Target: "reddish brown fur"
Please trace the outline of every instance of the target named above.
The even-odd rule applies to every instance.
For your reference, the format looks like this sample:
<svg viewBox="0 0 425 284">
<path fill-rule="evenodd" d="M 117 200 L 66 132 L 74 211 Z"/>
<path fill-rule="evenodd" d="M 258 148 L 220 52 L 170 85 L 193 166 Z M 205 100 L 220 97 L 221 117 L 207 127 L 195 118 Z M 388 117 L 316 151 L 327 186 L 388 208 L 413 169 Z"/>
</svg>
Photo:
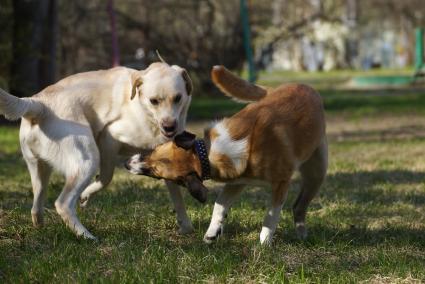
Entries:
<svg viewBox="0 0 425 284">
<path fill-rule="evenodd" d="M 305 219 L 307 207 L 320 188 L 326 174 L 327 166 L 327 147 L 323 104 L 321 98 L 317 92 L 308 86 L 300 84 L 291 84 L 283 85 L 263 95 L 256 93 L 259 88 L 246 82 L 222 68 L 215 68 L 212 72 L 213 80 L 222 90 L 241 99 L 251 98 L 259 101 L 250 104 L 230 118 L 224 119 L 221 124 L 225 130 L 213 128 L 205 130 L 205 142 L 210 148 L 209 158 L 211 169 L 211 178 L 228 182 L 235 179 L 255 179 L 269 182 L 272 186 L 272 208 L 281 208 L 286 197 L 293 172 L 299 168 L 302 180 L 300 193 L 293 206 L 294 220 L 298 236 L 302 239 L 306 237 Z M 178 147 L 172 141 L 157 147 L 151 156 L 145 160 L 148 168 L 155 168 L 154 176 L 170 179 L 175 179 L 187 176 L 194 171 L 200 176 L 200 163 L 193 149 L 187 150 Z M 274 230 L 276 225 L 270 216 L 266 214 L 265 221 L 266 229 L 263 236 L 263 241 L 271 236 L 267 233 Z M 209 242 L 217 237 L 221 231 L 217 231 L 214 223 L 204 239 Z M 223 131 L 227 131 L 233 142 L 224 137 L 220 140 Z M 154 166 L 160 164 L 163 157 L 172 161 L 158 167 Z M 247 142 L 245 149 L 239 144 L 231 144 L 241 140 Z M 218 197 L 222 202 L 226 202 L 225 197 Z M 229 153 L 231 149 L 238 152 Z M 219 218 L 216 222 L 223 222 Z M 267 91 L 261 90 L 262 94 Z M 226 192 L 231 191 L 228 187 Z"/>
<path fill-rule="evenodd" d="M 287 84 L 270 91 L 263 99 L 256 95 L 249 95 L 251 99 L 255 97 L 260 100 L 250 104 L 230 118 L 223 121 L 232 139 L 237 140 L 248 138 L 248 145 L 247 166 L 243 172 L 237 172 L 230 158 L 220 153 L 210 153 L 210 158 L 213 178 L 223 180 L 239 178 L 252 178 L 271 182 L 273 190 L 273 203 L 278 204 L 282 202 L 288 189 L 289 182 L 294 171 L 305 162 L 313 158 L 319 161 L 318 171 L 326 173 L 327 162 L 325 128 L 325 121 L 322 100 L 318 93 L 310 87 L 300 84 Z M 173 176 L 184 176 L 195 169 L 199 170 L 199 160 L 193 157 L 193 151 L 183 151 L 175 146 L 169 148 L 166 144 L 158 147 L 155 151 L 166 157 L 176 157 L 167 170 L 173 171 Z M 238 88 L 241 84 L 233 84 L 236 76 L 225 79 L 228 71 L 215 68 L 212 73 L 214 82 L 228 82 L 227 90 Z M 206 132 L 206 138 L 207 144 L 213 144 L 219 133 L 213 128 Z M 169 177 L 170 173 L 158 172 L 159 177 Z M 304 171 L 306 177 L 313 174 L 314 170 Z M 316 150 L 321 154 L 317 157 L 312 157 Z M 154 161 L 151 156 L 150 163 Z M 321 184 L 322 177 L 318 179 Z M 193 162 L 192 166 L 187 165 Z M 246 90 L 243 86 L 242 90 Z"/>
<path fill-rule="evenodd" d="M 210 162 L 214 161 L 212 164 L 212 176 L 220 180 L 226 180 L 234 178 L 239 176 L 239 174 L 235 168 L 235 167 L 231 159 L 226 155 L 219 153 L 211 153 L 209 157 L 210 161 Z"/>
<path fill-rule="evenodd" d="M 259 87 L 252 85 L 235 76 L 222 67 L 213 69 L 212 76 L 214 81 L 220 89 L 240 99 L 254 99 L 259 101 L 250 104 L 230 118 L 224 119 L 221 124 L 225 130 L 214 127 L 205 131 L 205 139 L 206 145 L 211 145 L 209 156 L 211 167 L 211 178 L 226 181 L 237 179 L 253 179 L 267 181 L 272 185 L 272 208 L 281 208 L 286 197 L 293 172 L 299 168 L 302 180 L 300 193 L 293 206 L 294 220 L 298 236 L 302 239 L 306 237 L 305 217 L 307 208 L 309 204 L 318 191 L 325 177 L 327 168 L 327 147 L 323 104 L 321 98 L 317 92 L 308 86 L 300 84 L 293 84 L 283 85 L 265 94 L 265 90 L 258 92 Z M 172 160 L 160 171 L 155 172 L 155 176 L 170 179 L 177 177 L 187 176 L 192 171 L 200 172 L 200 163 L 193 150 L 184 150 L 176 146 L 172 141 L 156 148 L 153 154 L 147 160 L 148 168 L 158 162 L 160 157 L 167 157 Z M 270 231 L 274 232 L 278 212 L 274 211 L 265 217 L 263 241 L 270 237 Z M 204 239 L 208 242 L 217 238 L 221 231 L 215 226 L 224 220 L 219 211 L 210 226 L 211 232 L 207 232 Z M 232 188 L 227 186 L 226 197 L 218 196 L 222 205 L 226 202 Z M 231 144 L 238 140 L 247 141 L 247 146 L 243 150 L 243 144 Z M 227 139 L 223 131 L 227 131 L 232 141 Z M 228 154 L 230 150 L 238 151 Z M 220 135 L 224 135 L 220 141 Z"/>
<path fill-rule="evenodd" d="M 214 66 L 211 72 L 212 81 L 216 84 L 217 87 L 227 95 L 234 98 L 244 101 L 255 101 L 260 99 L 264 97 L 267 93 L 265 89 L 255 85 L 250 84 L 236 76 L 222 66 Z"/>
<path fill-rule="evenodd" d="M 238 140 L 248 137 L 249 150 L 247 166 L 244 172 L 238 174 L 230 158 L 220 153 L 210 153 L 212 160 L 213 178 L 224 180 L 231 178 L 253 178 L 268 181 L 272 184 L 278 202 L 282 199 L 288 186 L 279 186 L 283 183 L 287 185 L 295 168 L 309 159 L 313 153 L 325 140 L 325 125 L 322 101 L 319 95 L 310 87 L 298 84 L 289 84 L 277 88 L 260 101 L 248 105 L 242 110 L 230 118 L 226 119 L 224 123 L 233 139 Z M 172 162 L 167 169 L 168 173 L 162 172 L 157 172 L 158 176 L 170 178 L 170 176 L 184 176 L 195 170 L 199 173 L 199 161 L 194 155 L 193 151 L 184 151 L 176 146 L 170 147 L 171 142 L 158 147 L 148 161 L 151 165 L 158 161 L 158 157 L 172 157 Z M 213 127 L 208 133 L 207 140 L 213 143 L 217 136 L 217 131 Z M 194 164 L 190 167 L 189 162 Z"/>
<path fill-rule="evenodd" d="M 198 176 L 202 176 L 202 172 L 201 167 L 199 160 L 194 152 L 190 150 L 186 150 L 182 148 L 177 146 L 173 142 L 169 142 L 164 144 L 157 147 L 152 153 L 145 161 L 153 172 L 155 176 L 162 177 L 166 178 L 166 179 L 178 181 L 185 177 L 192 172 L 196 172 Z"/>
<path fill-rule="evenodd" d="M 255 103 L 250 104 L 232 117 L 224 121 L 232 138 L 238 140 L 249 136 L 249 152 L 248 165 L 244 173 L 239 176 L 263 179 L 274 183 L 280 180 L 284 173 L 291 173 L 296 168 L 297 164 L 307 160 L 324 139 L 325 133 L 325 126 L 322 102 L 320 96 L 308 86 L 296 84 L 280 86 L 263 99 Z M 183 151 L 178 146 L 170 147 L 167 143 L 158 147 L 149 159 L 152 163 L 158 157 L 174 157 L 180 161 L 191 161 L 198 165 L 199 161 L 192 158 L 193 152 Z M 218 158 L 226 168 L 219 171 L 223 172 L 234 170 L 230 160 L 223 157 Z M 209 140 L 213 143 L 218 134 L 213 127 L 209 132 Z M 171 163 L 178 165 L 172 169 L 181 173 L 182 169 L 181 163 Z M 183 157 L 189 154 L 191 158 Z M 193 168 L 187 169 L 193 171 Z"/>
</svg>

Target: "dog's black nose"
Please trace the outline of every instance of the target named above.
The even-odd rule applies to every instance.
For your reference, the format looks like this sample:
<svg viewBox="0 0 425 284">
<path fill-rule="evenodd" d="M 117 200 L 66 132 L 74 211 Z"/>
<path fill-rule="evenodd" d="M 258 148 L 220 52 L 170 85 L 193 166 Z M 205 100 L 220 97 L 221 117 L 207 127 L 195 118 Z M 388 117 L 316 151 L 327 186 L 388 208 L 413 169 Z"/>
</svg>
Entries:
<svg viewBox="0 0 425 284">
<path fill-rule="evenodd" d="M 173 126 L 163 126 L 164 130 L 167 132 L 173 132 L 175 129 L 176 128 L 174 124 Z"/>
<path fill-rule="evenodd" d="M 162 127 L 164 131 L 169 132 L 173 132 L 175 131 L 177 127 L 177 123 L 176 120 L 164 120 L 161 124 Z"/>
</svg>

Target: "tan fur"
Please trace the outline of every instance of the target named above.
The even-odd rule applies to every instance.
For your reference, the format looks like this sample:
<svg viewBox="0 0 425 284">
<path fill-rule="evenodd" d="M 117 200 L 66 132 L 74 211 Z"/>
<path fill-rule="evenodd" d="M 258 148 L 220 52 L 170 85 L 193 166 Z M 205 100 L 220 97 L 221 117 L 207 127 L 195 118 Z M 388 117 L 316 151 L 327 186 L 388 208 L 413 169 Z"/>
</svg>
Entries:
<svg viewBox="0 0 425 284">
<path fill-rule="evenodd" d="M 177 146 L 173 143 L 166 143 L 156 148 L 149 156 L 146 161 L 150 166 L 150 168 L 155 176 L 167 177 L 168 180 L 172 180 L 177 181 L 185 177 L 191 172 L 195 172 L 201 177 L 201 166 L 199 160 L 194 152 L 190 150 L 186 150 Z"/>
<path fill-rule="evenodd" d="M 223 66 L 214 66 L 211 72 L 211 76 L 213 81 L 220 90 L 225 94 L 230 97 L 237 100 L 244 101 L 256 101 L 262 98 L 267 94 L 267 90 L 258 86 L 249 83 L 234 75 L 228 70 Z"/>
<path fill-rule="evenodd" d="M 213 172 L 213 176 L 215 176 L 219 177 L 224 180 L 226 180 L 238 177 L 240 174 L 235 167 L 231 159 L 226 155 L 218 153 L 212 153 L 209 157 L 210 163 L 215 166 L 212 168 Z"/>
<path fill-rule="evenodd" d="M 300 169 L 302 181 L 301 192 L 294 205 L 294 218 L 298 234 L 302 239 L 307 235 L 304 223 L 307 207 L 310 202 L 317 192 L 325 177 L 327 166 L 327 148 L 324 111 L 322 100 L 318 93 L 310 87 L 302 84 L 286 84 L 271 91 L 263 98 L 250 104 L 230 118 L 224 120 L 205 132 L 205 140 L 207 145 L 211 145 L 209 156 L 212 179 L 236 183 L 252 180 L 259 180 L 268 182 L 272 188 L 272 207 L 270 215 L 266 215 L 265 222 L 260 238 L 261 242 L 269 242 L 276 227 L 279 213 L 287 194 L 291 178 L 295 170 Z M 171 142 L 157 147 L 153 155 L 148 158 L 145 166 L 150 167 L 158 162 L 155 155 L 167 157 L 172 160 L 161 171 L 155 172 L 155 176 L 170 179 L 176 176 L 185 176 L 199 166 L 199 160 L 193 158 L 194 151 L 183 150 Z M 212 72 L 214 82 L 219 82 L 218 86 L 238 98 L 259 98 L 263 93 L 258 93 L 258 87 L 241 84 L 231 73 L 226 70 L 214 68 Z M 216 225 L 223 221 L 212 222 L 205 239 L 208 243 L 220 234 Z M 220 198 L 219 208 L 230 202 L 232 194 L 228 192 Z M 218 216 L 213 215 L 213 220 L 223 218 L 224 210 L 217 208 Z M 230 150 L 239 151 L 235 153 L 231 152 L 231 157 L 226 155 Z M 235 163 L 240 167 L 237 171 Z M 255 93 L 246 93 L 251 90 Z"/>
<path fill-rule="evenodd" d="M 273 184 L 279 183 L 283 180 L 289 180 L 294 170 L 312 156 L 313 152 L 325 143 L 325 124 L 322 101 L 320 97 L 314 90 L 307 86 L 298 84 L 291 84 L 281 86 L 260 101 L 251 104 L 230 118 L 223 121 L 233 139 L 238 140 L 248 137 L 250 153 L 247 157 L 247 165 L 244 171 L 235 175 L 234 165 L 229 158 L 219 153 L 211 153 L 210 158 L 211 165 L 218 173 L 214 178 L 222 180 L 239 178 L 253 178 L 267 181 Z M 194 152 L 182 149 L 169 142 L 157 147 L 147 162 L 152 165 L 164 156 L 172 160 L 166 171 L 176 172 L 172 176 L 188 174 L 181 170 L 193 171 L 195 167 L 182 167 L 182 163 L 186 164 L 190 161 L 198 163 L 197 159 L 193 159 Z M 216 131 L 213 127 L 208 133 L 207 139 L 212 145 L 217 137 Z M 157 176 L 172 179 L 168 174 L 160 171 Z M 284 190 L 277 186 L 277 190 Z"/>
</svg>

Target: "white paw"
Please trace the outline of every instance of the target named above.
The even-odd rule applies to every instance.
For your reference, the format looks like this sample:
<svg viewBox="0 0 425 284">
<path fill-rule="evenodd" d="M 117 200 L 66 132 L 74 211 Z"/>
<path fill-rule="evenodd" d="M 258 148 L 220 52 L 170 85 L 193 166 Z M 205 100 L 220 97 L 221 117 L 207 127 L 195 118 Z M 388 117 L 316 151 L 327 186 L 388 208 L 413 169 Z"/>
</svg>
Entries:
<svg viewBox="0 0 425 284">
<path fill-rule="evenodd" d="M 81 196 L 80 198 L 80 202 L 79 204 L 81 208 L 85 208 L 88 204 L 89 198 L 88 196 L 86 197 Z"/>
<path fill-rule="evenodd" d="M 262 229 L 260 235 L 260 243 L 263 245 L 271 245 L 274 231 L 267 227 L 262 227 Z"/>
<path fill-rule="evenodd" d="M 32 213 L 32 220 L 34 227 L 38 228 L 43 227 L 44 223 L 44 221 L 43 214 L 41 213 Z"/>
<path fill-rule="evenodd" d="M 210 230 L 210 229 L 208 230 L 206 234 L 205 234 L 203 239 L 205 243 L 210 244 L 218 240 L 219 237 L 223 235 L 224 230 L 224 226 L 222 225 L 220 226 L 218 226 L 217 229 Z"/>
<path fill-rule="evenodd" d="M 80 235 L 78 236 L 85 238 L 83 239 L 90 240 L 96 242 L 98 242 L 98 239 L 93 235 L 91 233 L 87 231 L 84 232 Z"/>
</svg>

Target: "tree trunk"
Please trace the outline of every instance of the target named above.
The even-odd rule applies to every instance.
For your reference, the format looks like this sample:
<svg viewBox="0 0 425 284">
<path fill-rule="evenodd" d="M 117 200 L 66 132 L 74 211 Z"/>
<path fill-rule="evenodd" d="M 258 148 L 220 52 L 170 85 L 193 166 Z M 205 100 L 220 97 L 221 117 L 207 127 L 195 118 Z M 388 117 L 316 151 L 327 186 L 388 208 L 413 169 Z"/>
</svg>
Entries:
<svg viewBox="0 0 425 284">
<path fill-rule="evenodd" d="M 57 4 L 56 0 L 14 0 L 13 5 L 14 26 L 13 29 L 13 60 L 11 66 L 11 92 L 15 95 L 22 97 L 33 95 L 48 85 L 55 81 L 55 76 L 57 21 Z"/>
<path fill-rule="evenodd" d="M 42 89 L 49 85 L 53 84 L 56 80 L 56 60 L 58 36 L 58 15 L 57 0 L 49 0 L 47 15 L 43 24 L 44 28 L 43 30 L 44 32 L 43 40 L 41 48 L 41 53 L 39 65 L 39 88 Z"/>
<path fill-rule="evenodd" d="M 119 51 L 118 44 L 118 40 L 116 24 L 116 20 L 114 6 L 113 0 L 109 0 L 108 2 L 107 9 L 109 16 L 111 30 L 112 46 L 112 67 L 115 67 L 120 65 Z"/>
</svg>

